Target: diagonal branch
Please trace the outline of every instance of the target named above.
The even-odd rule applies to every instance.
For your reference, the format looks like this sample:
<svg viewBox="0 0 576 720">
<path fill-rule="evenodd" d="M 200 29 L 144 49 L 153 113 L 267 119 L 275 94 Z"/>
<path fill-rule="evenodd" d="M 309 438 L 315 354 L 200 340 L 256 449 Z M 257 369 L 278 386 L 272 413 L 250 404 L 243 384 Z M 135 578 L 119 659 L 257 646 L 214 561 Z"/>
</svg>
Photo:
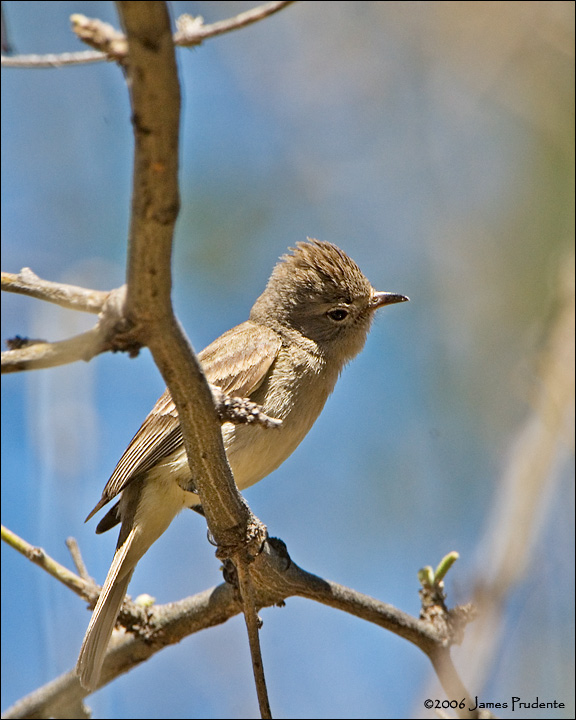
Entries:
<svg viewBox="0 0 576 720">
<path fill-rule="evenodd" d="M 83 598 L 92 601 L 97 599 L 98 591 L 94 583 L 88 582 L 66 568 L 51 557 L 41 548 L 32 545 L 4 526 L 2 524 L 1 529 L 1 539 L 13 548 L 29 559 Z"/>
<path fill-rule="evenodd" d="M 165 3 L 118 2 L 118 7 L 129 44 L 128 81 L 131 97 L 135 150 L 133 192 L 128 257 L 126 315 L 136 337 L 149 348 L 175 402 L 188 456 L 194 458 L 194 477 L 211 534 L 220 548 L 228 548 L 230 552 L 246 544 L 255 546 L 255 555 L 265 539 L 265 530 L 252 514 L 236 487 L 228 464 L 211 392 L 197 359 L 174 315 L 171 303 L 171 255 L 173 232 L 179 205 L 177 177 L 180 98 L 174 50 Z"/>
<path fill-rule="evenodd" d="M 50 368 L 72 363 L 81 360 L 88 361 L 98 354 L 108 349 L 98 324 L 94 328 L 68 339 L 51 343 L 39 340 L 18 340 L 19 347 L 15 347 L 2 353 L 1 357 L 2 367 L 2 374 L 24 371 Z"/>
<path fill-rule="evenodd" d="M 234 17 L 204 26 L 202 18 L 193 18 L 185 15 L 178 19 L 179 30 L 174 36 L 174 43 L 181 46 L 199 45 L 203 40 L 240 29 L 256 22 L 260 21 L 292 4 L 293 0 L 269 2 L 244 12 Z"/>
<path fill-rule="evenodd" d="M 37 54 L 12 56 L 1 55 L 1 67 L 24 68 L 49 68 L 113 60 L 122 61 L 126 56 L 126 39 L 109 24 L 96 19 L 91 19 L 79 14 L 73 14 L 71 18 L 74 31 L 82 40 L 97 49 L 72 53 L 50 54 L 41 55 Z M 274 2 L 269 2 L 251 9 L 231 18 L 205 25 L 202 18 L 183 15 L 177 20 L 178 30 L 173 37 L 175 45 L 185 47 L 199 45 L 206 39 L 237 30 L 262 20 L 293 4 L 295 0 L 283 0 Z"/>
<path fill-rule="evenodd" d="M 62 307 L 96 314 L 101 312 L 111 291 L 99 291 L 66 284 L 53 282 L 41 279 L 29 268 L 24 268 L 17 274 L 1 272 L 1 290 L 8 292 L 22 294 L 56 304 Z"/>
</svg>

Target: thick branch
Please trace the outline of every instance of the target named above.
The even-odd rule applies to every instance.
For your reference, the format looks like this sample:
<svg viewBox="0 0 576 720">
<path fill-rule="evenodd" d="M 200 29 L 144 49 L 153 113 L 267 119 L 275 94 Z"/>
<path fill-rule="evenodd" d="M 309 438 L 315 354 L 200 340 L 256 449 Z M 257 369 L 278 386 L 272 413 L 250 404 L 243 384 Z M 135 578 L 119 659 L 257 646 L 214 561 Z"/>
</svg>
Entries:
<svg viewBox="0 0 576 720">
<path fill-rule="evenodd" d="M 195 356 L 174 316 L 170 301 L 171 279 L 171 248 L 174 226 L 179 206 L 177 179 L 180 97 L 174 51 L 166 8 L 162 2 L 119 2 L 118 7 L 129 44 L 129 60 L 127 65 L 135 140 L 135 160 L 128 268 L 128 288 L 126 311 L 138 337 L 149 347 L 175 401 L 188 457 L 194 457 L 194 476 L 211 533 L 219 547 L 235 547 L 244 543 L 247 526 L 259 547 L 263 539 L 263 533 L 236 488 L 227 461 L 211 392 Z"/>
</svg>

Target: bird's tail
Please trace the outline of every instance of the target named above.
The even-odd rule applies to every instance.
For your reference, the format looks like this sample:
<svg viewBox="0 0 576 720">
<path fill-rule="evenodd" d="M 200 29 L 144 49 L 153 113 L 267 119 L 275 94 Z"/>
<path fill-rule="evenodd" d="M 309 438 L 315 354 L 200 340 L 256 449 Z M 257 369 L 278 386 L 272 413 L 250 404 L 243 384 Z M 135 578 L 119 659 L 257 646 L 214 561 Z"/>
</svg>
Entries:
<svg viewBox="0 0 576 720">
<path fill-rule="evenodd" d="M 83 687 L 91 692 L 97 688 L 108 644 L 114 628 L 124 597 L 138 558 L 134 558 L 134 552 L 130 553 L 135 538 L 136 530 L 132 529 L 125 541 L 116 551 L 115 555 L 93 613 L 83 641 L 76 667 L 76 672 Z"/>
</svg>

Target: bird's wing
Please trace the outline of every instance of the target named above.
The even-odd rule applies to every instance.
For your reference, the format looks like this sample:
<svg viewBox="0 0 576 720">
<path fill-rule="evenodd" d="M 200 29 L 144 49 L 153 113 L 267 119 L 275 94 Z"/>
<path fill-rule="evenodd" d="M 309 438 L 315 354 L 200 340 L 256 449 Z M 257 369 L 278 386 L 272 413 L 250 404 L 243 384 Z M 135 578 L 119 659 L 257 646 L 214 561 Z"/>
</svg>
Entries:
<svg viewBox="0 0 576 720">
<path fill-rule="evenodd" d="M 208 381 L 219 387 L 227 394 L 240 397 L 249 397 L 263 382 L 280 349 L 282 342 L 280 336 L 270 328 L 247 321 L 233 328 L 219 337 L 198 355 Z"/>
<path fill-rule="evenodd" d="M 223 334 L 199 354 L 199 359 L 209 382 L 220 387 L 226 394 L 247 397 L 260 386 L 277 355 L 281 345 L 281 338 L 272 330 L 248 321 Z M 157 402 L 128 446 L 103 490 L 101 499 L 87 517 L 87 521 L 105 505 L 122 491 L 130 482 L 150 469 L 182 446 L 182 435 L 175 405 L 167 389 Z M 101 530 L 108 529 L 118 522 L 119 518 Z"/>
<path fill-rule="evenodd" d="M 134 436 L 118 463 L 104 489 L 100 500 L 87 517 L 86 521 L 124 489 L 134 478 L 150 469 L 162 459 L 174 452 L 182 444 L 182 437 L 175 406 L 167 389 L 158 400 L 138 431 Z"/>
</svg>

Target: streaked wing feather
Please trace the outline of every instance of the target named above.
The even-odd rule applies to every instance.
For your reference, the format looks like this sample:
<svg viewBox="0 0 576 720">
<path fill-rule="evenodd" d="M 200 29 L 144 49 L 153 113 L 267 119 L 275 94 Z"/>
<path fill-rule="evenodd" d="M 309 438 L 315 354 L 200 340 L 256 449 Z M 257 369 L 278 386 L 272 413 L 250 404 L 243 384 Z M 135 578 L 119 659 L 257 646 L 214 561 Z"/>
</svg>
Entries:
<svg viewBox="0 0 576 720">
<path fill-rule="evenodd" d="M 230 395 L 248 397 L 260 386 L 279 351 L 282 342 L 279 335 L 272 330 L 259 325 L 256 332 L 254 323 L 248 321 L 223 334 L 198 355 L 208 380 Z M 182 436 L 175 405 L 167 389 L 157 402 L 128 446 L 103 490 L 102 497 L 86 519 L 90 519 L 94 514 L 115 497 L 134 479 L 177 450 L 182 444 Z"/>
<path fill-rule="evenodd" d="M 134 436 L 118 463 L 103 491 L 101 499 L 87 517 L 87 521 L 105 505 L 116 496 L 138 475 L 148 470 L 164 457 L 168 456 L 178 448 L 182 441 L 181 432 L 174 403 L 167 389 L 158 400 L 138 431 Z"/>
<path fill-rule="evenodd" d="M 282 342 L 279 335 L 267 327 L 248 321 L 233 328 L 218 338 L 198 355 L 208 381 L 218 386 L 227 394 L 242 397 L 249 397 L 261 384 L 279 352 Z"/>
</svg>

